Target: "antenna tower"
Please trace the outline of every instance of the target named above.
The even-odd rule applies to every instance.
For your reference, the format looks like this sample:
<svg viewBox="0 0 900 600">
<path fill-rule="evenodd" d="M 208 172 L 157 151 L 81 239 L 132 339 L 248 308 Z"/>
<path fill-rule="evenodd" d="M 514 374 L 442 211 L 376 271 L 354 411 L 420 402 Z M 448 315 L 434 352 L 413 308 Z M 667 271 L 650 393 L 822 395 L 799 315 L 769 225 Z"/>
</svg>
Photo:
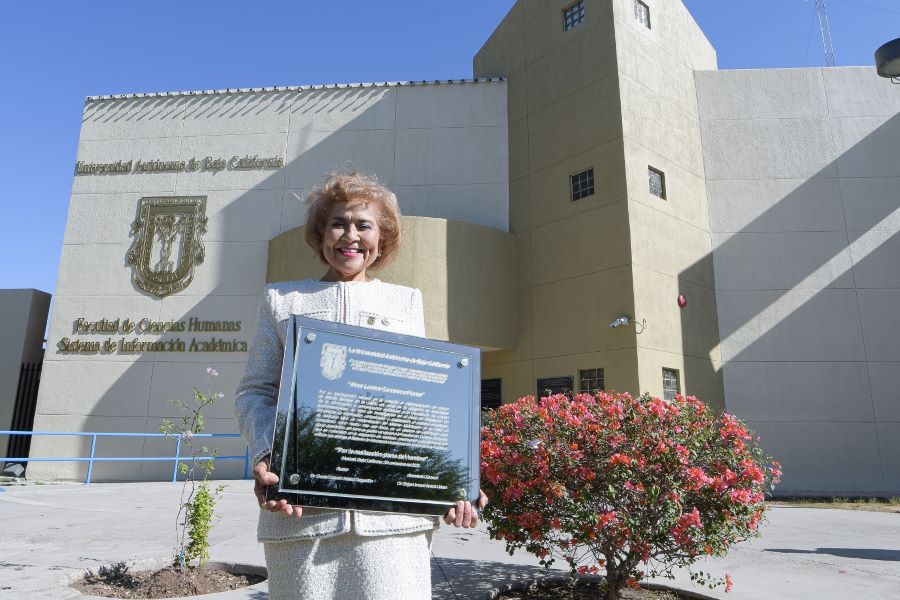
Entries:
<svg viewBox="0 0 900 600">
<path fill-rule="evenodd" d="M 832 67 L 836 65 L 835 56 L 826 4 L 826 0 L 816 0 L 815 7 L 819 23 L 821 36 L 825 58 L 825 67 Z"/>
</svg>

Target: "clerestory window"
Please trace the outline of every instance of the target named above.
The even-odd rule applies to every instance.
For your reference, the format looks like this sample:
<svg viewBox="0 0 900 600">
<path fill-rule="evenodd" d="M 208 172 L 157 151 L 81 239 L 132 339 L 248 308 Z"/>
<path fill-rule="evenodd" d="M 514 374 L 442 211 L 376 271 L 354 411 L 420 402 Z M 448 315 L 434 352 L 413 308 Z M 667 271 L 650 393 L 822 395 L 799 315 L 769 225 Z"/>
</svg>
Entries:
<svg viewBox="0 0 900 600">
<path fill-rule="evenodd" d="M 635 19 L 649 29 L 651 28 L 650 14 L 650 10 L 649 6 L 640 0 L 633 0 L 634 4 L 634 13 Z"/>
<path fill-rule="evenodd" d="M 648 167 L 649 190 L 653 195 L 665 200 L 666 198 L 665 174 L 661 171 L 652 167 Z"/>
<path fill-rule="evenodd" d="M 564 30 L 567 31 L 581 23 L 585 17 L 585 9 L 583 0 L 580 0 L 563 9 L 563 16 Z"/>
<path fill-rule="evenodd" d="M 570 181 L 571 201 L 575 201 L 594 194 L 594 178 L 593 169 L 591 168 L 570 176 Z"/>
</svg>

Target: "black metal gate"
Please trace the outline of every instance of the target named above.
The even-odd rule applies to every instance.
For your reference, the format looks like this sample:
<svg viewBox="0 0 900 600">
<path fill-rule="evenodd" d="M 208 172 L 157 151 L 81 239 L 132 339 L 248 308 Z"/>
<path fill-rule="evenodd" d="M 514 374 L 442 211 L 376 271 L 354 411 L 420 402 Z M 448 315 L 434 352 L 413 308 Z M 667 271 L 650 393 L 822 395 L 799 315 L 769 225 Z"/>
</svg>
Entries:
<svg viewBox="0 0 900 600">
<path fill-rule="evenodd" d="M 11 425 L 11 430 L 18 431 L 31 431 L 34 420 L 37 396 L 41 373 L 42 363 L 23 363 L 21 367 L 16 396 L 16 400 Z M 11 435 L 8 440 L 6 456 L 11 457 L 27 457 L 30 450 L 31 436 L 17 435 Z"/>
</svg>

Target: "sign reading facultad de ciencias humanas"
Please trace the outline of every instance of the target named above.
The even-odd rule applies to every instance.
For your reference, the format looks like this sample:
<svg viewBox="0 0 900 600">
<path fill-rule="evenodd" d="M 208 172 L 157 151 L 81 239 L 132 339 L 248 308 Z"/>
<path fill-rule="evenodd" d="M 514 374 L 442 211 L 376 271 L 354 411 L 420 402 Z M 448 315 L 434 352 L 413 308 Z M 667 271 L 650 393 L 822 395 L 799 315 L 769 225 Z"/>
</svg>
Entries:
<svg viewBox="0 0 900 600">
<path fill-rule="evenodd" d="M 182 172 L 206 172 L 217 173 L 223 171 L 273 170 L 284 167 L 284 158 L 274 156 L 262 156 L 256 154 L 250 155 L 223 157 L 210 156 L 168 160 L 162 159 L 122 159 L 109 162 L 96 162 L 76 161 L 75 175 L 91 175 L 106 174 L 115 175 Z"/>
<path fill-rule="evenodd" d="M 189 316 L 184 319 L 163 321 L 146 318 L 104 318 L 93 320 L 79 317 L 73 323 L 73 336 L 61 338 L 56 345 L 59 353 L 92 354 L 137 354 L 147 352 L 189 352 L 246 353 L 249 345 L 244 337 L 235 337 L 242 332 L 242 322 L 238 320 L 220 320 Z"/>
<path fill-rule="evenodd" d="M 298 505 L 440 515 L 458 499 L 476 500 L 479 488 L 479 427 L 480 351 L 476 348 L 388 332 L 294 316 L 288 329 L 276 417 L 271 465 L 281 480 L 267 489 L 267 499 L 284 499 Z"/>
</svg>

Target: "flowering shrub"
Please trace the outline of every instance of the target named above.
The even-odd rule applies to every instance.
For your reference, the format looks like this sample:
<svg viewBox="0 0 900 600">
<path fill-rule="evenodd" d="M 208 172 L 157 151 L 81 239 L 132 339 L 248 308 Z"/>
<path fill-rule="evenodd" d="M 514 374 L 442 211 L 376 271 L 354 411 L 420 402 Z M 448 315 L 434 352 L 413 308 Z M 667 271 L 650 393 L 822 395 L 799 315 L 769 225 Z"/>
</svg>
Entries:
<svg viewBox="0 0 900 600">
<path fill-rule="evenodd" d="M 617 600 L 624 585 L 635 587 L 644 576 L 673 576 L 673 568 L 689 566 L 704 555 L 724 556 L 731 544 L 758 535 L 757 527 L 765 512 L 764 493 L 779 481 L 779 464 L 764 455 L 745 426 L 730 414 L 717 417 L 697 398 L 678 396 L 671 402 L 645 395 L 638 397 L 600 392 L 594 396 L 583 394 L 571 399 L 562 394 L 536 400 L 530 396 L 500 407 L 488 416 L 481 443 L 483 486 L 493 502 L 484 510 L 491 537 L 504 540 L 509 554 L 520 548 L 537 556 L 546 567 L 558 559 L 566 561 L 574 574 L 597 573 L 604 569 L 607 579 L 606 599 Z M 692 572 L 692 579 L 710 587 L 725 584 L 727 592 L 731 586 L 730 576 L 715 580 L 709 574 Z"/>
</svg>

